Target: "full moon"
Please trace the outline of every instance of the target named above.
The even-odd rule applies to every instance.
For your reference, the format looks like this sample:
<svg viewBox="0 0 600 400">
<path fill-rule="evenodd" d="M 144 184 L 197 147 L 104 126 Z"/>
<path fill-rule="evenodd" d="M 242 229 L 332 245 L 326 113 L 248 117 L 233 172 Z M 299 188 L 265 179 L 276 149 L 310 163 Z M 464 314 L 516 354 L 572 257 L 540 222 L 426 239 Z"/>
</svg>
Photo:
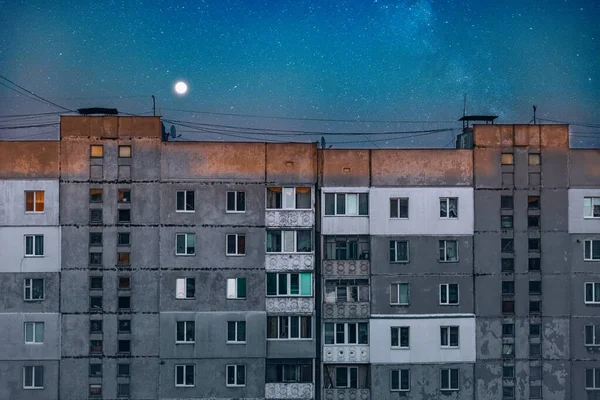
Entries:
<svg viewBox="0 0 600 400">
<path fill-rule="evenodd" d="M 187 92 L 188 88 L 187 84 L 185 82 L 181 81 L 180 81 L 175 84 L 175 91 L 179 94 L 184 94 Z"/>
</svg>

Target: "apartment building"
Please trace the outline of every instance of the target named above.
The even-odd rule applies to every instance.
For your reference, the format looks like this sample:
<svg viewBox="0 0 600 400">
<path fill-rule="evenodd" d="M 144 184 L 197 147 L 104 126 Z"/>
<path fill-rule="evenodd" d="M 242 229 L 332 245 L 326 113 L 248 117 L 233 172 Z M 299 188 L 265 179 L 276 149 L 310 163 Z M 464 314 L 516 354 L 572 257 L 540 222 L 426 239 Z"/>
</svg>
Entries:
<svg viewBox="0 0 600 400">
<path fill-rule="evenodd" d="M 60 142 L 0 142 L 0 278 L 0 331 L 0 378 L 0 397 L 14 399 L 346 399 L 439 398 L 491 400 L 592 398 L 600 392 L 599 321 L 600 285 L 600 151 L 568 148 L 568 127 L 560 125 L 476 125 L 470 133 L 474 149 L 318 149 L 316 144 L 164 142 L 159 117 L 62 116 Z"/>
</svg>

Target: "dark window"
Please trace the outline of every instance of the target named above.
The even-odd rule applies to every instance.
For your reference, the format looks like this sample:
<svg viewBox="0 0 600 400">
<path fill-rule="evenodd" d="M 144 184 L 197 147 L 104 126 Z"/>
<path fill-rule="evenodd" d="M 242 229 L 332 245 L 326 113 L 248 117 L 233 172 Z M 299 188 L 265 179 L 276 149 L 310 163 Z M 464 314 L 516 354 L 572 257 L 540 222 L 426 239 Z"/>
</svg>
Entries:
<svg viewBox="0 0 600 400">
<path fill-rule="evenodd" d="M 530 271 L 535 271 L 540 270 L 540 258 L 529 258 L 528 262 L 528 266 Z"/>
<path fill-rule="evenodd" d="M 335 194 L 333 193 L 326 193 L 325 196 L 325 215 L 335 215 Z"/>
<path fill-rule="evenodd" d="M 534 252 L 539 252 L 541 247 L 540 240 L 539 238 L 530 238 L 528 241 L 528 245 L 529 251 Z"/>
<path fill-rule="evenodd" d="M 129 397 L 130 393 L 130 384 L 128 383 L 118 383 L 117 386 L 117 396 L 120 397 Z"/>
<path fill-rule="evenodd" d="M 513 228 L 513 216 L 501 216 L 501 228 L 504 229 L 508 229 Z"/>
<path fill-rule="evenodd" d="M 102 340 L 90 340 L 90 352 L 93 353 L 101 353 L 102 351 L 102 347 L 103 345 Z"/>
<path fill-rule="evenodd" d="M 244 212 L 246 208 L 245 205 L 245 191 L 232 191 L 227 193 L 227 211 L 232 212 Z"/>
<path fill-rule="evenodd" d="M 501 196 L 501 209 L 513 209 L 513 196 Z"/>
<path fill-rule="evenodd" d="M 503 366 L 503 378 L 514 378 L 514 366 Z"/>
<path fill-rule="evenodd" d="M 131 201 L 131 193 L 129 189 L 123 189 L 118 191 L 118 202 L 121 203 L 130 203 Z"/>
<path fill-rule="evenodd" d="M 90 289 L 93 290 L 101 290 L 103 286 L 103 278 L 101 277 L 91 277 L 90 280 Z"/>
<path fill-rule="evenodd" d="M 90 320 L 90 333 L 101 333 L 102 331 L 103 325 L 103 321 L 101 320 Z"/>
<path fill-rule="evenodd" d="M 103 241 L 102 240 L 102 233 L 100 232 L 90 232 L 89 235 L 89 245 L 92 246 L 102 246 Z"/>
<path fill-rule="evenodd" d="M 502 312 L 505 313 L 514 313 L 514 301 L 510 300 L 505 300 L 503 301 L 502 302 Z"/>
<path fill-rule="evenodd" d="M 176 211 L 195 211 L 195 191 L 178 191 L 176 194 Z"/>
<path fill-rule="evenodd" d="M 131 265 L 130 258 L 130 253 L 128 252 L 119 252 L 118 255 L 118 265 Z"/>
<path fill-rule="evenodd" d="M 102 297 L 100 296 L 90 296 L 90 309 L 94 311 L 98 311 L 102 310 Z"/>
<path fill-rule="evenodd" d="M 534 357 L 535 358 L 540 357 L 541 353 L 541 344 L 537 343 L 530 343 L 530 357 Z"/>
<path fill-rule="evenodd" d="M 89 376 L 92 377 L 102 377 L 102 364 L 90 364 L 89 369 Z"/>
<path fill-rule="evenodd" d="M 132 243 L 130 242 L 131 236 L 132 235 L 128 232 L 119 232 L 118 235 L 118 243 L 116 243 L 120 246 L 128 246 Z"/>
<path fill-rule="evenodd" d="M 529 284 L 529 293 L 532 294 L 540 294 L 542 289 L 541 282 L 542 281 L 530 281 Z"/>
<path fill-rule="evenodd" d="M 502 258 L 502 262 L 501 267 L 502 265 L 502 271 L 514 271 L 514 259 L 512 258 Z"/>
<path fill-rule="evenodd" d="M 131 221 L 131 213 L 129 209 L 119 209 L 118 212 L 118 222 L 123 223 L 127 223 Z"/>
<path fill-rule="evenodd" d="M 528 228 L 539 228 L 540 226 L 540 217 L 538 216 L 530 216 L 532 215 L 528 216 Z"/>
<path fill-rule="evenodd" d="M 502 294 L 514 294 L 514 281 L 503 281 L 502 284 Z"/>
<path fill-rule="evenodd" d="M 541 325 L 539 324 L 530 324 L 529 329 L 529 335 L 532 336 L 540 336 L 541 330 Z"/>
<path fill-rule="evenodd" d="M 540 196 L 528 196 L 528 209 L 539 209 L 540 207 Z"/>
<path fill-rule="evenodd" d="M 505 238 L 507 239 L 501 239 L 501 251 L 507 253 L 512 253 L 514 249 L 514 243 L 513 239 L 509 238 Z"/>
<path fill-rule="evenodd" d="M 121 353 L 130 353 L 131 351 L 131 344 L 130 340 L 118 340 L 118 352 Z"/>
<path fill-rule="evenodd" d="M 94 253 L 90 253 L 90 259 L 89 264 L 92 265 L 101 265 L 102 263 L 102 253 L 98 252 L 92 252 Z"/>
<path fill-rule="evenodd" d="M 514 396 L 514 386 L 503 386 L 502 394 L 502 398 L 513 398 Z"/>
<path fill-rule="evenodd" d="M 103 190 L 100 188 L 93 188 L 95 189 L 90 189 L 90 202 L 102 202 L 102 196 Z"/>
<path fill-rule="evenodd" d="M 409 198 L 390 198 L 390 218 L 399 218 L 404 219 L 409 218 Z"/>
<path fill-rule="evenodd" d="M 127 290 L 131 289 L 131 277 L 129 276 L 120 276 L 118 280 L 119 285 L 118 288 L 118 289 L 123 290 Z"/>
<path fill-rule="evenodd" d="M 529 304 L 529 312 L 536 313 L 542 312 L 541 311 L 541 302 L 539 301 L 530 301 Z"/>
<path fill-rule="evenodd" d="M 91 209 L 90 212 L 90 224 L 102 224 L 103 220 L 103 213 L 102 209 Z"/>
<path fill-rule="evenodd" d="M 131 307 L 131 297 L 129 296 L 119 296 L 118 299 L 118 308 L 121 309 L 130 309 Z"/>
<path fill-rule="evenodd" d="M 510 337 L 514 336 L 514 324 L 508 323 L 502 325 L 502 336 L 510 336 Z"/>
<path fill-rule="evenodd" d="M 123 363 L 119 363 L 118 365 L 117 363 L 117 376 L 122 377 L 128 377 L 130 374 L 130 364 Z"/>
<path fill-rule="evenodd" d="M 122 319 L 118 320 L 118 332 L 121 333 L 130 333 L 131 331 L 131 321 L 127 319 Z"/>
</svg>

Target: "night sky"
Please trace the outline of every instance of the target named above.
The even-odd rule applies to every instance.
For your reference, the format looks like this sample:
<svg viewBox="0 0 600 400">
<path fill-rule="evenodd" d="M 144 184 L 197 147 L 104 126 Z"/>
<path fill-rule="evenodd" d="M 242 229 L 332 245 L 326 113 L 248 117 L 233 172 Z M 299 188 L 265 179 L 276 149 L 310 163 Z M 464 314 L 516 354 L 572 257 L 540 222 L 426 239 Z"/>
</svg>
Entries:
<svg viewBox="0 0 600 400">
<path fill-rule="evenodd" d="M 354 147 L 450 147 L 462 124 L 455 122 L 463 114 L 463 94 L 467 95 L 467 113 L 499 115 L 497 123 L 530 123 L 533 104 L 538 106 L 538 118 L 582 124 L 571 126 L 572 146 L 600 146 L 600 0 L 517 0 L 305 1 L 298 0 L 244 1 L 126 1 L 0 0 L 0 75 L 46 99 L 69 109 L 97 106 L 114 107 L 125 113 L 152 115 L 152 93 L 156 96 L 157 114 L 165 117 L 167 128 L 175 121 L 182 140 L 249 140 L 254 139 L 308 141 L 321 138 L 320 132 L 399 132 L 386 135 L 327 136 L 328 145 Z M 18 129 L 4 129 L 8 127 L 57 123 L 59 109 L 8 89 L 14 86 L 0 78 L 0 138 L 56 139 L 56 125 Z M 189 92 L 182 97 L 172 89 L 179 79 L 189 84 Z M 50 113 L 58 114 L 6 118 L 10 114 Z M 271 129 L 266 136 L 255 136 L 262 129 Z M 253 116 L 292 118 L 288 119 L 261 118 Z M 221 114 L 253 115 L 248 117 Z"/>
</svg>

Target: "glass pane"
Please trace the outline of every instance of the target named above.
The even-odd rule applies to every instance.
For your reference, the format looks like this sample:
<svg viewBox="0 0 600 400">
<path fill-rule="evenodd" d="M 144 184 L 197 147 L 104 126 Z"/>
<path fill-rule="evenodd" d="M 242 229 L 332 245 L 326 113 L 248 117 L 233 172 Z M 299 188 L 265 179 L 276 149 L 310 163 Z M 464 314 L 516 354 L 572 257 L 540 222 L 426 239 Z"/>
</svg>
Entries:
<svg viewBox="0 0 600 400">
<path fill-rule="evenodd" d="M 278 277 L 278 295 L 286 295 L 288 294 L 287 281 L 287 274 L 279 274 Z"/>
<path fill-rule="evenodd" d="M 440 198 L 440 217 L 442 218 L 446 218 L 447 216 L 447 199 L 445 198 Z"/>
<path fill-rule="evenodd" d="M 176 341 L 184 341 L 185 339 L 185 323 L 183 322 L 177 322 L 176 325 Z"/>
<path fill-rule="evenodd" d="M 283 191 L 283 208 L 286 209 L 294 209 L 295 207 L 295 197 L 294 188 L 284 188 Z"/>
<path fill-rule="evenodd" d="M 26 250 L 26 254 L 28 255 L 32 255 L 34 254 L 33 247 L 33 236 L 26 236 L 25 238 Z"/>
<path fill-rule="evenodd" d="M 241 385 L 245 385 L 245 366 L 241 365 L 238 365 L 237 368 L 237 384 Z"/>
<path fill-rule="evenodd" d="M 291 316 L 290 319 L 290 338 L 299 338 L 300 336 L 299 316 Z"/>
<path fill-rule="evenodd" d="M 185 369 L 186 373 L 185 381 L 186 385 L 193 385 L 194 383 L 194 373 L 195 369 L 193 365 L 187 365 Z"/>
<path fill-rule="evenodd" d="M 186 210 L 190 211 L 195 209 L 195 192 L 193 191 L 187 191 L 186 194 Z"/>
<path fill-rule="evenodd" d="M 280 187 L 271 187 L 267 188 L 267 208 L 270 209 L 281 209 L 282 207 L 282 188 Z"/>
<path fill-rule="evenodd" d="M 289 321 L 288 317 L 279 317 L 279 338 L 281 338 L 285 339 L 289 338 Z"/>
<path fill-rule="evenodd" d="M 409 292 L 409 284 L 405 283 L 407 284 L 401 284 L 399 287 L 399 294 L 400 304 L 408 304 L 410 295 Z"/>
<path fill-rule="evenodd" d="M 267 231 L 267 252 L 281 252 L 282 250 L 282 237 L 281 239 L 282 232 L 280 231 Z"/>
<path fill-rule="evenodd" d="M 237 211 L 245 211 L 245 192 L 243 191 L 239 191 L 241 192 L 237 192 L 237 202 L 236 207 L 237 205 Z"/>
<path fill-rule="evenodd" d="M 448 285 L 444 285 L 446 284 L 440 286 L 440 303 L 445 304 L 448 302 L 447 291 Z"/>
<path fill-rule="evenodd" d="M 457 242 L 455 241 L 446 241 L 446 261 L 456 261 L 458 260 L 457 249 Z"/>
<path fill-rule="evenodd" d="M 33 330 L 34 328 L 32 323 L 26 323 L 25 326 L 25 338 L 26 342 L 33 342 Z"/>
<path fill-rule="evenodd" d="M 398 346 L 399 344 L 399 328 L 393 327 L 391 329 L 391 346 Z"/>
<path fill-rule="evenodd" d="M 390 287 L 390 298 L 391 304 L 398 304 L 399 302 L 398 292 L 399 290 L 399 285 L 397 284 L 392 284 Z"/>
<path fill-rule="evenodd" d="M 35 211 L 34 210 L 34 192 L 28 191 L 26 193 L 25 191 L 26 203 L 26 211 L 31 212 Z"/>
<path fill-rule="evenodd" d="M 268 317 L 267 320 L 267 338 L 277 338 L 278 336 L 278 317 Z"/>
<path fill-rule="evenodd" d="M 38 235 L 40 236 L 35 236 L 35 255 L 43 255 L 44 253 L 44 236 Z"/>
<path fill-rule="evenodd" d="M 295 252 L 295 242 L 294 244 L 295 238 L 294 231 L 283 231 L 283 252 Z"/>
<path fill-rule="evenodd" d="M 391 376 L 391 388 L 394 390 L 396 390 L 400 388 L 400 378 L 399 380 L 400 371 L 392 371 Z"/>
<path fill-rule="evenodd" d="M 351 368 L 350 369 L 350 387 L 353 388 L 358 388 L 358 368 L 354 367 L 353 367 Z"/>
<path fill-rule="evenodd" d="M 594 369 L 586 369 L 586 380 L 585 387 L 588 388 L 593 388 L 594 386 Z"/>
<path fill-rule="evenodd" d="M 193 234 L 186 234 L 187 242 L 187 246 L 186 248 L 187 254 L 194 254 L 195 252 L 195 235 Z"/>
<path fill-rule="evenodd" d="M 24 367 L 25 369 L 25 379 L 24 377 L 26 387 L 31 387 L 33 383 L 33 367 Z"/>
<path fill-rule="evenodd" d="M 246 325 L 245 321 L 239 321 L 237 324 L 237 332 L 238 338 L 237 336 L 238 341 L 242 341 L 242 342 L 246 341 Z"/>
<path fill-rule="evenodd" d="M 297 232 L 297 252 L 311 252 L 312 250 L 312 232 L 308 230 L 300 230 L 298 231 Z"/>
<path fill-rule="evenodd" d="M 235 205 L 236 199 L 236 192 L 227 192 L 227 203 L 226 208 L 227 206 L 227 211 L 236 211 L 236 203 Z"/>
<path fill-rule="evenodd" d="M 309 187 L 300 187 L 296 188 L 296 209 L 311 209 L 311 188 Z"/>
<path fill-rule="evenodd" d="M 237 254 L 242 255 L 246 254 L 245 253 L 245 235 L 238 235 L 238 243 Z"/>
<path fill-rule="evenodd" d="M 335 324 L 336 345 L 337 344 L 344 344 L 345 342 L 345 325 L 342 323 L 337 323 L 339 324 Z"/>
<path fill-rule="evenodd" d="M 245 298 L 246 296 L 246 278 L 237 278 L 237 297 L 240 298 Z"/>
<path fill-rule="evenodd" d="M 402 370 L 400 371 L 401 379 L 401 389 L 405 390 L 409 390 L 410 386 L 410 371 L 408 370 Z"/>
<path fill-rule="evenodd" d="M 35 366 L 34 381 L 36 387 L 43 387 L 43 366 Z"/>
<path fill-rule="evenodd" d="M 348 339 L 347 343 L 350 344 L 356 344 L 357 342 L 357 325 L 354 323 L 349 323 L 347 324 L 348 332 Z"/>
<path fill-rule="evenodd" d="M 229 234 L 231 235 L 227 235 L 227 254 L 236 254 L 236 235 L 235 235 Z"/>
<path fill-rule="evenodd" d="M 176 210 L 181 211 L 185 210 L 185 192 L 181 191 L 176 193 Z"/>
<path fill-rule="evenodd" d="M 176 237 L 176 253 L 179 254 L 185 254 L 185 248 L 186 250 L 185 243 L 185 235 L 183 234 L 178 234 Z"/>
<path fill-rule="evenodd" d="M 368 324 L 366 323 L 359 323 L 358 326 L 358 343 L 361 344 L 368 344 Z"/>
<path fill-rule="evenodd" d="M 301 273 L 300 276 L 301 293 L 299 293 L 303 296 L 308 296 L 312 295 L 312 274 L 308 273 Z"/>
<path fill-rule="evenodd" d="M 312 321 L 311 317 L 306 316 L 302 316 L 301 318 L 300 316 L 301 326 L 301 330 L 300 337 L 303 338 L 311 338 L 312 336 Z"/>
<path fill-rule="evenodd" d="M 325 331 L 325 344 L 334 344 L 334 324 L 330 323 L 325 323 L 324 329 Z"/>
<path fill-rule="evenodd" d="M 356 194 L 347 194 L 346 197 L 347 204 L 346 215 L 358 215 L 358 195 Z"/>
<path fill-rule="evenodd" d="M 390 218 L 397 218 L 399 217 L 398 212 L 398 199 L 390 199 Z"/>
<path fill-rule="evenodd" d="M 449 213 L 448 217 L 451 218 L 458 218 L 458 199 L 456 198 L 450 198 L 449 201 Z"/>
<path fill-rule="evenodd" d="M 450 284 L 452 285 L 449 285 L 449 299 L 450 303 L 458 303 L 458 285 L 454 284 Z"/>
<path fill-rule="evenodd" d="M 267 295 L 272 296 L 277 295 L 277 274 L 275 273 L 267 273 Z"/>
<path fill-rule="evenodd" d="M 325 215 L 335 215 L 335 194 L 331 193 L 327 193 L 326 195 L 325 193 Z"/>
<path fill-rule="evenodd" d="M 369 214 L 368 211 L 369 206 L 368 205 L 368 193 L 363 193 L 359 194 L 359 215 L 361 215 L 365 216 Z"/>
<path fill-rule="evenodd" d="M 43 212 L 44 210 L 44 191 L 37 191 L 36 193 L 35 191 L 36 202 L 35 211 L 39 212 Z"/>
<path fill-rule="evenodd" d="M 346 195 L 344 194 L 336 194 L 336 214 L 339 215 L 345 215 L 346 213 Z"/>
<path fill-rule="evenodd" d="M 402 198 L 404 199 L 400 199 L 400 218 L 408 218 L 409 210 L 409 199 L 407 198 Z"/>
<path fill-rule="evenodd" d="M 235 366 L 227 366 L 227 384 L 230 385 L 234 385 L 235 383 Z"/>
<path fill-rule="evenodd" d="M 600 260 L 600 241 L 594 240 L 596 241 L 592 241 L 592 259 L 595 260 Z"/>
<path fill-rule="evenodd" d="M 348 371 L 347 367 L 337 367 L 336 370 L 336 387 L 343 388 L 349 387 L 348 386 Z"/>
<path fill-rule="evenodd" d="M 36 335 L 35 341 L 38 343 L 43 343 L 44 341 L 44 323 L 42 322 L 39 322 L 35 323 L 35 337 Z"/>
<path fill-rule="evenodd" d="M 300 278 L 298 274 L 290 274 L 290 294 L 293 295 L 299 295 L 300 293 Z"/>
<path fill-rule="evenodd" d="M 227 324 L 227 340 L 230 341 L 235 341 L 236 339 L 235 325 L 236 323 L 232 321 L 228 321 Z"/>
<path fill-rule="evenodd" d="M 408 242 L 404 241 L 395 242 L 397 243 L 397 260 L 400 261 L 408 261 Z"/>
<path fill-rule="evenodd" d="M 193 298 L 195 295 L 195 279 L 193 278 L 187 278 L 186 281 L 186 297 L 189 298 Z"/>
</svg>

